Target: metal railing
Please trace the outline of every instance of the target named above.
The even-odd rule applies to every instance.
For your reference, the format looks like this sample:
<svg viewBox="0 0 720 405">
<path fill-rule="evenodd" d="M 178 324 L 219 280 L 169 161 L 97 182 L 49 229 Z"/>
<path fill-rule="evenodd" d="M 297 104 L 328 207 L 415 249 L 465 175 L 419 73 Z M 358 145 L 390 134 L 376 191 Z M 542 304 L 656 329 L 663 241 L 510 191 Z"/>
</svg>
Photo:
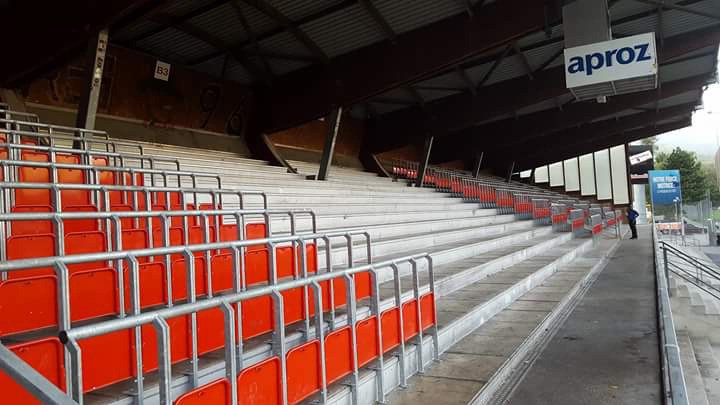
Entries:
<svg viewBox="0 0 720 405">
<path fill-rule="evenodd" d="M 379 321 L 381 313 L 378 270 L 389 267 L 394 271 L 394 305 L 401 309 L 404 302 L 398 265 L 403 262 L 410 262 L 413 272 L 413 291 L 411 299 L 417 302 L 417 323 L 422 326 L 423 320 L 417 260 L 426 260 L 429 279 L 429 291 L 434 302 L 434 280 L 431 257 L 427 254 L 414 255 L 384 262 L 353 267 L 345 270 L 332 270 L 313 276 L 308 276 L 306 248 L 307 241 L 329 236 L 315 234 L 309 235 L 175 247 L 170 247 L 101 254 L 94 254 L 38 259 L 30 259 L 0 263 L 0 271 L 13 271 L 31 267 L 51 265 L 66 275 L 68 265 L 106 260 L 123 260 L 129 264 L 131 303 L 131 315 L 90 325 L 72 328 L 66 323 L 60 335 L 68 350 L 66 358 L 67 386 L 74 400 L 79 404 L 83 403 L 82 353 L 78 341 L 124 329 L 135 329 L 136 340 L 141 337 L 141 325 L 152 324 L 158 333 L 158 364 L 161 377 L 160 392 L 161 403 L 168 404 L 172 401 L 170 384 L 172 378 L 168 319 L 186 315 L 191 316 L 192 352 L 192 379 L 194 388 L 198 385 L 197 323 L 196 318 L 198 312 L 220 307 L 224 315 L 226 373 L 233 385 L 231 403 L 237 404 L 235 380 L 238 362 L 242 358 L 242 344 L 236 340 L 236 317 L 234 305 L 250 299 L 268 295 L 272 297 L 276 332 L 273 336 L 273 349 L 282 362 L 283 394 L 287 399 L 287 376 L 284 362 L 287 349 L 285 342 L 285 323 L 283 319 L 283 291 L 297 288 L 314 289 L 315 325 L 315 336 L 311 336 L 310 316 L 305 317 L 307 340 L 313 337 L 323 343 L 324 324 L 321 283 L 335 279 L 343 278 L 347 286 L 346 290 L 348 307 L 346 322 L 354 332 L 358 320 L 355 305 L 354 274 L 368 272 L 372 275 L 371 312 Z M 277 244 L 289 241 L 300 242 L 302 278 L 279 283 L 274 259 L 272 260 L 270 285 L 249 289 L 242 282 L 243 271 L 237 259 L 233 261 L 233 294 L 212 297 L 199 301 L 195 300 L 195 278 L 194 253 L 202 250 L 231 249 L 236 258 L 241 256 L 242 248 L 259 243 Z M 150 312 L 141 312 L 140 296 L 139 258 L 181 253 L 187 260 L 187 285 L 189 302 Z M 400 327 L 400 345 L 401 379 L 405 382 L 406 340 Z M 379 346 L 378 369 L 383 370 L 382 323 L 377 321 L 376 342 Z M 143 375 L 142 343 L 136 346 L 136 375 Z M 21 378 L 17 381 L 33 393 L 37 393 L 39 384 L 32 378 Z M 438 359 L 438 342 L 436 322 L 431 329 L 434 346 L 434 358 Z M 383 378 L 380 370 L 377 377 L 379 402 L 384 400 Z M 419 345 L 416 351 L 419 371 L 424 368 L 423 351 Z M 424 328 L 420 325 L 414 344 L 422 345 Z M 135 378 L 137 393 L 143 393 L 143 378 Z M 327 382 L 323 377 L 322 394 L 325 400 L 327 393 Z M 398 310 L 399 325 L 403 325 L 403 310 Z M 355 360 L 353 377 L 357 383 L 357 362 Z M 353 351 L 357 354 L 357 342 L 353 339 Z M 320 362 L 325 375 L 324 357 Z M 308 303 L 306 298 L 305 310 L 308 315 Z M 61 296 L 68 297 L 66 289 Z M 324 349 L 320 343 L 321 358 Z M 431 317 L 436 320 L 436 312 Z M 430 307 L 435 311 L 435 304 Z"/>
<path fill-rule="evenodd" d="M 665 261 L 659 247 L 659 242 L 656 228 L 653 223 L 652 234 L 654 249 L 653 259 L 655 270 L 657 290 L 658 320 L 660 331 L 660 345 L 664 394 L 664 403 L 672 405 L 689 405 L 685 379 L 681 363 L 681 356 L 673 319 L 668 286 L 668 270 L 664 265 Z"/>
<path fill-rule="evenodd" d="M 20 156 L 23 151 L 46 153 L 50 162 L 57 163 L 56 157 L 58 154 L 78 156 L 84 164 L 88 164 L 93 163 L 96 158 L 103 158 L 117 166 L 125 167 L 154 168 L 157 166 L 156 162 L 169 164 L 175 167 L 175 170 L 180 170 L 180 164 L 178 159 L 160 158 L 145 155 L 100 151 L 65 147 L 34 145 L 30 144 L 20 144 L 4 142 L 0 144 L 0 150 L 7 149 L 10 156 L 14 157 Z M 136 166 L 131 166 L 130 162 L 135 162 Z M 14 160 L 22 160 L 20 159 L 14 158 Z"/>
<path fill-rule="evenodd" d="M 658 243 L 659 248 L 662 252 L 664 267 L 666 274 L 672 273 L 699 288 L 715 298 L 720 300 L 720 272 L 717 271 L 713 263 L 699 259 L 688 254 L 664 241 L 660 240 Z"/>
<path fill-rule="evenodd" d="M 47 142 L 47 146 L 60 146 L 71 147 L 72 143 L 77 142 L 82 150 L 92 150 L 93 144 L 104 145 L 107 152 L 118 152 L 118 146 L 125 146 L 138 149 L 138 153 L 144 155 L 144 148 L 142 144 L 130 141 L 126 141 L 106 138 L 85 137 L 71 134 L 44 133 L 22 130 L 4 130 L 0 129 L 0 134 L 6 135 L 8 143 L 22 144 L 27 138 L 38 141 Z M 58 141 L 73 141 L 68 145 L 58 145 Z"/>
</svg>

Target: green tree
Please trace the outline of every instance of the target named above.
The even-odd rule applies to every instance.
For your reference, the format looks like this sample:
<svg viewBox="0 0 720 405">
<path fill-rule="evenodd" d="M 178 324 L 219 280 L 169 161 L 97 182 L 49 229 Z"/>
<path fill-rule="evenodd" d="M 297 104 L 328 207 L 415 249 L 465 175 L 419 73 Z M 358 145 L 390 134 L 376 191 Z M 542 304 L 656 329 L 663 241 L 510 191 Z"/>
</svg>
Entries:
<svg viewBox="0 0 720 405">
<path fill-rule="evenodd" d="M 643 145 L 651 146 L 653 151 L 657 151 L 657 144 L 656 146 L 657 141 L 657 137 L 656 136 L 652 136 L 652 137 L 645 138 L 639 141 Z"/>
<path fill-rule="evenodd" d="M 662 153 L 656 154 L 655 165 L 656 169 L 676 169 L 680 171 L 682 192 L 684 202 L 693 202 L 701 200 L 706 197 L 706 192 L 710 185 L 704 172 L 701 164 L 694 153 L 676 147 L 670 154 Z"/>
<path fill-rule="evenodd" d="M 705 176 L 708 189 L 710 194 L 710 198 L 714 207 L 720 206 L 720 190 L 717 176 L 717 172 L 714 163 L 707 163 L 703 165 L 703 172 Z"/>
</svg>

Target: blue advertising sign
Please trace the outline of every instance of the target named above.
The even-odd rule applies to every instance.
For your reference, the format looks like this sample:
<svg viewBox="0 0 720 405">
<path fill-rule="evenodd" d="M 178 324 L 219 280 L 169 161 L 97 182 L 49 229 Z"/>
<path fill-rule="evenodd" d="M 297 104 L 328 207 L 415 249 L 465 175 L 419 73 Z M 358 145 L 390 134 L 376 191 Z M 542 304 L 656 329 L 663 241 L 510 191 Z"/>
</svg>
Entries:
<svg viewBox="0 0 720 405">
<path fill-rule="evenodd" d="M 680 180 L 680 174 L 678 170 L 652 170 L 648 172 L 649 174 L 649 179 L 651 190 L 651 196 L 653 205 L 669 205 L 682 200 Z"/>
</svg>

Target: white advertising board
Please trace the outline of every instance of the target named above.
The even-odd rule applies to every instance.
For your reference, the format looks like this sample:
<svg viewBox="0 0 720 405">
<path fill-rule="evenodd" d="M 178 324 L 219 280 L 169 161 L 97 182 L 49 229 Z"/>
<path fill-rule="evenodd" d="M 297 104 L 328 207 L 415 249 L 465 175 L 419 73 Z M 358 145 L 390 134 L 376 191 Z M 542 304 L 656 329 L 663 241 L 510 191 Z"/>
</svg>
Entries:
<svg viewBox="0 0 720 405">
<path fill-rule="evenodd" d="M 606 82 L 653 75 L 657 74 L 657 58 L 654 33 L 646 33 L 618 39 L 570 48 L 564 49 L 566 88 L 572 88 Z"/>
</svg>

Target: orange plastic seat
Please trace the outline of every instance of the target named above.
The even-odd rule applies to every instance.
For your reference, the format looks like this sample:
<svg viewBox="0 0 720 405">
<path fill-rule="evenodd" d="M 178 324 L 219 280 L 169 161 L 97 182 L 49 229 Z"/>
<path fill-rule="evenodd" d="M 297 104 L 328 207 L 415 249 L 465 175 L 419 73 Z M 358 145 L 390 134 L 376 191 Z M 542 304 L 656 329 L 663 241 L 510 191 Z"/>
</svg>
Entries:
<svg viewBox="0 0 720 405">
<path fill-rule="evenodd" d="M 325 337 L 325 344 L 326 374 L 327 384 L 331 384 L 335 382 L 349 374 L 353 371 L 353 353 L 351 328 L 348 326 L 332 332 Z M 367 344 L 363 340 L 362 344 Z"/>
<path fill-rule="evenodd" d="M 287 395 L 289 404 L 296 404 L 313 394 L 321 389 L 320 342 L 316 340 L 313 340 L 288 351 L 286 357 L 287 383 Z"/>
<path fill-rule="evenodd" d="M 356 341 L 359 342 L 357 348 L 358 368 L 366 365 L 375 359 L 381 354 L 378 351 L 377 328 L 377 318 L 373 316 L 360 321 L 356 325 Z"/>
<path fill-rule="evenodd" d="M 9 346 L 10 350 L 61 390 L 65 392 L 65 372 L 63 351 L 63 347 L 60 341 L 55 337 L 51 337 L 43 339 Z M 14 404 L 31 405 L 40 404 L 40 402 L 20 385 L 14 382 L 11 378 L 0 371 L 0 391 L 2 394 L 2 402 L 8 404 Z"/>
<path fill-rule="evenodd" d="M 383 353 L 384 353 L 396 347 L 401 344 L 399 310 L 397 307 L 385 311 L 381 314 L 382 336 L 382 343 Z"/>
<path fill-rule="evenodd" d="M 282 401 L 282 395 L 283 389 L 280 364 L 280 359 L 276 357 L 272 357 L 250 367 L 243 369 L 237 377 L 238 403 L 246 405 L 279 405 Z"/>
<path fill-rule="evenodd" d="M 45 275 L 32 277 L 18 278 L 0 281 L 0 336 L 4 336 L 56 326 L 58 322 L 57 299 L 57 281 L 55 275 Z"/>
<path fill-rule="evenodd" d="M 225 405 L 230 403 L 230 383 L 225 379 L 220 379 L 190 391 L 178 397 L 174 403 L 176 405 Z"/>
</svg>

